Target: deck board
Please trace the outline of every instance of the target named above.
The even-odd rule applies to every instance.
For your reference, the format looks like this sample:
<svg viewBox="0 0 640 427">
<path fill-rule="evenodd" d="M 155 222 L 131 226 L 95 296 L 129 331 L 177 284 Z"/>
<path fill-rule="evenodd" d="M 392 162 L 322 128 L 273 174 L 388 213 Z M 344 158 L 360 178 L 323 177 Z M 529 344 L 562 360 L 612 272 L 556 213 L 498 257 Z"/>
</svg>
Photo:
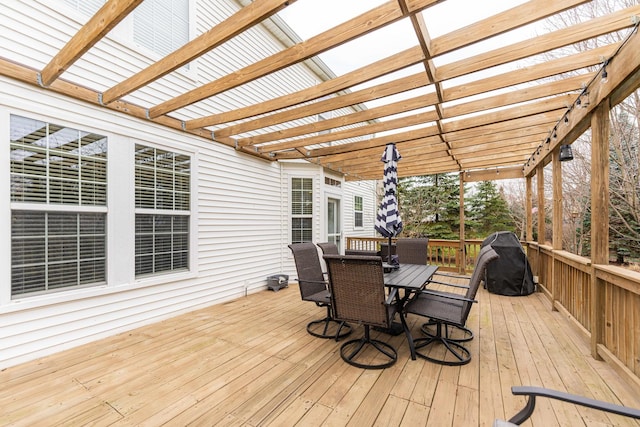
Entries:
<svg viewBox="0 0 640 427">
<path fill-rule="evenodd" d="M 306 323 L 325 314 L 323 309 L 301 301 L 295 284 L 278 292 L 264 291 L 147 326 L 0 371 L 0 425 L 32 426 L 39 425 L 155 426 L 159 425 L 306 426 L 490 426 L 495 418 L 512 416 L 523 404 L 525 399 L 510 395 L 511 385 L 541 385 L 640 408 L 640 393 L 604 362 L 591 359 L 588 339 L 558 312 L 553 312 L 541 293 L 519 298 L 492 295 L 481 289 L 468 322 L 476 337 L 467 344 L 472 354 L 472 362 L 462 367 L 441 366 L 421 359 L 412 362 L 404 335 L 393 337 L 377 332 L 371 334 L 397 347 L 399 362 L 384 370 L 363 370 L 345 364 L 340 357 L 338 342 L 315 338 L 306 333 Z M 527 425 L 542 426 L 565 425 L 602 425 L 639 426 L 637 421 L 539 398 L 534 418 Z M 417 337 L 424 318 L 409 315 L 408 322 Z"/>
</svg>

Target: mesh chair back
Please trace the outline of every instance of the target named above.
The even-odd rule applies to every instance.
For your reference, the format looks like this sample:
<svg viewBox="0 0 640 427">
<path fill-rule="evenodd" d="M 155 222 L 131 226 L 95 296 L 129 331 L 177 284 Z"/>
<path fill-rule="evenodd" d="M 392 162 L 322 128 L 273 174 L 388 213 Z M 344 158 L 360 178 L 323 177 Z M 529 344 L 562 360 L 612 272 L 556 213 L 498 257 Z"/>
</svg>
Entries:
<svg viewBox="0 0 640 427">
<path fill-rule="evenodd" d="M 332 254 L 339 255 L 339 250 L 337 245 L 333 243 L 325 242 L 323 243 L 318 243 L 318 245 L 321 249 L 324 255 L 328 254 Z"/>
<path fill-rule="evenodd" d="M 469 287 L 465 296 L 470 300 L 474 299 L 479 287 L 480 283 L 484 278 L 487 265 L 495 259 L 499 258 L 499 256 L 495 250 L 489 245 L 483 247 L 477 258 L 475 267 L 469 282 Z M 462 310 L 462 320 L 461 324 L 465 324 L 472 306 L 471 302 L 465 300 Z"/>
<path fill-rule="evenodd" d="M 396 242 L 396 253 L 401 264 L 415 264 L 426 265 L 428 254 L 427 252 L 428 238 L 399 238 Z"/>
<path fill-rule="evenodd" d="M 298 243 L 289 245 L 294 257 L 298 278 L 299 287 L 302 299 L 305 300 L 310 296 L 326 290 L 326 281 L 324 277 L 317 249 L 314 243 Z"/>
<path fill-rule="evenodd" d="M 382 259 L 376 256 L 338 255 L 325 255 L 324 259 L 327 265 L 329 276 L 329 284 L 334 318 L 338 320 L 388 328 L 390 322 L 388 308 L 385 304 L 386 297 L 385 292 Z"/>
</svg>

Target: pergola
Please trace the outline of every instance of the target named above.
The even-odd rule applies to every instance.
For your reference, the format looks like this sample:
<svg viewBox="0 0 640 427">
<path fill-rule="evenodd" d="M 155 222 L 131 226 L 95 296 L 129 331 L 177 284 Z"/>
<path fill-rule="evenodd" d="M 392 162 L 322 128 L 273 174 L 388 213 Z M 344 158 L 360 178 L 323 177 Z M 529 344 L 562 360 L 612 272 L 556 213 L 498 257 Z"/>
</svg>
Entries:
<svg viewBox="0 0 640 427">
<path fill-rule="evenodd" d="M 584 4 L 586 0 L 534 0 L 432 39 L 424 17 L 445 0 L 393 0 L 279 52 L 158 104 L 138 105 L 126 101 L 128 95 L 154 82 L 276 14 L 296 0 L 259 0 L 248 3 L 235 14 L 167 56 L 102 92 L 85 86 L 83 82 L 65 80 L 63 74 L 143 0 L 110 0 L 82 27 L 41 71 L 0 59 L 1 74 L 115 110 L 210 139 L 249 154 L 271 160 L 304 159 L 345 174 L 347 179 L 378 179 L 381 175 L 380 154 L 384 145 L 394 141 L 403 155 L 400 177 L 460 171 L 464 180 L 524 177 L 532 175 L 563 144 L 569 144 L 589 126 L 591 116 L 604 104 L 613 106 L 639 87 L 640 39 L 630 35 L 624 43 L 605 44 L 601 36 L 626 29 L 629 35 L 637 28 L 640 5 L 478 54 L 467 54 L 453 62 L 441 63 L 446 54 L 461 53 L 478 43 Z M 399 21 L 410 20 L 417 41 L 415 46 L 317 85 L 256 104 L 196 117 L 184 108 L 254 81 Z M 369 108 L 353 108 L 354 112 L 319 121 L 316 115 L 408 92 L 423 87 L 423 94 Z M 421 71 L 356 90 L 350 88 L 419 64 Z M 598 48 L 562 56 L 557 49 L 596 38 Z M 495 67 L 529 59 L 530 65 L 501 73 L 492 72 Z M 557 59 L 542 61 L 541 54 L 555 50 Z M 606 65 L 607 81 L 600 79 Z"/>
<path fill-rule="evenodd" d="M 268 24 L 275 14 L 296 0 L 239 0 L 243 8 L 179 49 L 104 91 L 86 86 L 86 82 L 66 80 L 64 73 L 144 0 L 109 0 L 41 70 L 0 58 L 1 75 L 96 105 L 198 136 L 268 161 L 303 159 L 344 174 L 348 180 L 379 179 L 382 175 L 381 153 L 386 144 L 395 142 L 403 157 L 398 173 L 400 177 L 457 172 L 461 182 L 508 178 L 526 178 L 529 253 L 554 307 L 565 311 L 590 334 L 592 355 L 610 361 L 639 378 L 637 329 L 627 328 L 629 313 L 638 313 L 639 277 L 608 267 L 608 220 L 609 110 L 640 87 L 640 4 L 571 26 L 473 55 L 467 48 L 583 4 L 587 0 L 533 0 L 432 39 L 425 17 L 447 0 L 391 0 L 317 35 L 160 103 L 135 104 L 130 96 L 260 23 Z M 302 90 L 225 111 L 209 111 L 189 107 L 302 62 L 401 20 L 409 21 L 417 37 L 415 46 Z M 559 155 L 561 145 L 570 144 L 591 127 L 591 260 L 587 260 L 562 252 L 562 176 Z M 551 162 L 553 177 L 553 248 L 532 242 L 533 176 L 537 177 L 538 207 L 544 206 L 544 167 Z M 597 47 L 574 54 L 562 53 L 562 48 L 586 41 Z M 525 62 L 530 64 L 504 73 L 495 72 L 500 66 Z M 423 94 L 386 102 L 394 96 L 423 88 Z M 538 236 L 544 236 L 544 209 L 538 208 Z M 395 78 L 394 73 L 420 65 L 420 72 Z M 320 113 L 353 110 L 318 122 Z M 607 44 L 604 36 L 618 32 L 618 42 Z M 383 102 L 378 107 L 363 107 L 369 101 Z M 544 60 L 544 54 L 553 51 L 555 60 Z M 451 62 L 442 61 L 456 53 L 460 56 Z M 460 250 L 464 252 L 464 235 L 461 231 Z M 377 83 L 385 75 L 393 78 Z"/>
</svg>

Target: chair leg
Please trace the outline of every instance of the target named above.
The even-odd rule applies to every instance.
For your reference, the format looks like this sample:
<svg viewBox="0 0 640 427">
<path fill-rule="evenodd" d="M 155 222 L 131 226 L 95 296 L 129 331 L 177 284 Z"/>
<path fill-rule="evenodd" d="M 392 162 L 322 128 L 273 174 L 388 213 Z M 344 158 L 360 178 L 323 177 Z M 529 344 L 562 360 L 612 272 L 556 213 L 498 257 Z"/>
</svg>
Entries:
<svg viewBox="0 0 640 427">
<path fill-rule="evenodd" d="M 436 325 L 436 334 L 423 338 L 415 339 L 414 342 L 416 355 L 420 357 L 435 363 L 451 366 L 457 366 L 466 364 L 470 362 L 471 358 L 469 350 L 467 349 L 458 342 L 447 338 L 447 325 L 437 322 Z M 441 359 L 437 359 L 427 355 L 426 353 L 418 351 L 418 350 L 429 346 L 434 343 L 443 345 L 446 350 L 445 357 Z M 451 353 L 457 360 L 447 360 L 447 354 Z"/>
<path fill-rule="evenodd" d="M 446 336 L 449 341 L 458 342 L 466 342 L 471 341 L 474 337 L 474 333 L 469 329 L 463 326 L 446 325 L 447 330 L 445 332 Z M 428 337 L 436 336 L 435 335 L 431 328 L 437 325 L 437 322 L 431 320 L 424 323 L 421 327 L 421 331 Z M 454 334 L 463 335 L 458 337 L 454 337 Z"/>
<path fill-rule="evenodd" d="M 363 338 L 356 340 L 351 340 L 344 343 L 341 347 L 341 356 L 344 361 L 356 367 L 368 369 L 383 369 L 391 366 L 397 361 L 397 352 L 392 346 L 379 340 L 371 339 L 370 334 L 370 329 L 369 325 L 364 325 L 365 332 Z M 367 364 L 356 361 L 356 357 L 365 349 L 371 347 L 379 353 L 384 355 L 387 361 L 375 364 Z"/>
<path fill-rule="evenodd" d="M 334 339 L 338 341 L 352 333 L 352 327 L 348 323 L 336 320 L 332 318 L 329 305 L 327 308 L 327 317 L 307 323 L 307 330 L 310 335 L 320 338 L 329 339 Z"/>
</svg>

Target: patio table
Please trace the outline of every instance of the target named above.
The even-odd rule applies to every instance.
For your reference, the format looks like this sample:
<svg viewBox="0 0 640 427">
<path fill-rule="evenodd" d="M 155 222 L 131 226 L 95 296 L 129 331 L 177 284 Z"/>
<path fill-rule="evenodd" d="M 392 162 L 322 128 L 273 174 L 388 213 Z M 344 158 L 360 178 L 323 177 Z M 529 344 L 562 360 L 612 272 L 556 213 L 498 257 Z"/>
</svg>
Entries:
<svg viewBox="0 0 640 427">
<path fill-rule="evenodd" d="M 438 266 L 432 265 L 408 264 L 400 264 L 399 268 L 394 269 L 384 274 L 384 280 L 385 286 L 404 290 L 406 294 L 418 291 L 423 290 L 426 285 L 438 269 Z"/>
<path fill-rule="evenodd" d="M 386 287 L 398 289 L 397 298 L 397 312 L 401 316 L 402 325 L 396 323 L 389 329 L 383 331 L 392 335 L 397 335 L 403 332 L 408 333 L 406 323 L 402 315 L 404 305 L 413 293 L 422 291 L 426 286 L 438 269 L 438 266 L 432 265 L 408 264 L 400 264 L 399 267 L 384 273 L 384 282 Z M 401 296 L 400 290 L 403 291 Z"/>
</svg>

